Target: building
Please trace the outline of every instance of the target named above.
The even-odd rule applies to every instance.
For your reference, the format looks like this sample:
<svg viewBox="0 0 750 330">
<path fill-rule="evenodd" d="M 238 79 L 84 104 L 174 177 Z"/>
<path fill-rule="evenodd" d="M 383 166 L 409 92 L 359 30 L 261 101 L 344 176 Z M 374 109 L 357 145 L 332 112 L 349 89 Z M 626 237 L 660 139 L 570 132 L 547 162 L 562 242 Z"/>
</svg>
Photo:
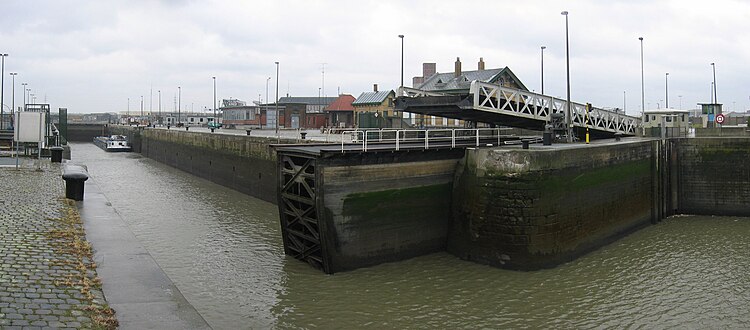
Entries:
<svg viewBox="0 0 750 330">
<path fill-rule="evenodd" d="M 261 128 L 266 125 L 265 111 L 261 111 L 261 105 L 248 105 L 243 101 L 232 99 L 224 99 L 222 102 L 222 107 L 220 108 L 222 115 L 222 124 L 230 128 L 239 128 L 243 129 L 250 128 Z"/>
<path fill-rule="evenodd" d="M 354 126 L 360 128 L 388 128 L 397 127 L 400 113 L 395 115 L 394 106 L 395 92 L 391 90 L 385 91 L 378 91 L 378 84 L 373 84 L 373 92 L 362 92 L 352 104 L 354 111 Z"/>
<path fill-rule="evenodd" d="M 354 113 L 355 109 L 352 104 L 355 100 L 354 96 L 347 94 L 342 94 L 323 110 L 327 113 L 327 127 L 346 128 L 354 127 Z"/>
<path fill-rule="evenodd" d="M 313 128 L 318 129 L 326 126 L 326 114 L 324 109 L 337 99 L 337 97 L 287 97 L 280 98 L 278 102 L 279 106 L 280 118 L 279 127 L 291 128 L 295 129 L 304 128 Z"/>
<path fill-rule="evenodd" d="M 648 110 L 644 111 L 642 124 L 644 129 L 644 136 L 649 136 L 658 137 L 663 135 L 667 137 L 680 136 L 686 136 L 689 128 L 689 110 L 662 109 L 658 109 L 656 110 Z M 662 133 L 662 128 L 666 129 Z"/>
</svg>

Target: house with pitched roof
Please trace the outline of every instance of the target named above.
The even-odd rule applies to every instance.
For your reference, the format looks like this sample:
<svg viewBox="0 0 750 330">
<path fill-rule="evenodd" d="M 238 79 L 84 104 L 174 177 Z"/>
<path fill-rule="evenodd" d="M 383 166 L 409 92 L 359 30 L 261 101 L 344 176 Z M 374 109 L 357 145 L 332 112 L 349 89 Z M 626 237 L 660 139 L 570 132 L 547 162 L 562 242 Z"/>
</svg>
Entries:
<svg viewBox="0 0 750 330">
<path fill-rule="evenodd" d="M 423 76 L 413 78 L 414 88 L 426 91 L 438 92 L 448 94 L 468 94 L 470 88 L 471 82 L 475 80 L 482 82 L 496 84 L 506 87 L 529 91 L 526 87 L 508 67 L 492 69 L 486 69 L 484 59 L 480 58 L 477 64 L 477 70 L 467 71 L 462 70 L 462 63 L 457 56 L 453 72 L 443 73 L 437 73 L 435 63 L 423 63 Z M 414 123 L 418 126 L 463 126 L 463 121 L 432 116 L 417 115 Z"/>
<path fill-rule="evenodd" d="M 354 127 L 354 113 L 355 109 L 352 104 L 356 100 L 352 95 L 346 94 L 342 94 L 323 110 L 327 113 L 327 127 L 346 128 Z"/>
<path fill-rule="evenodd" d="M 395 92 L 393 90 L 383 91 L 378 91 L 378 86 L 374 83 L 372 92 L 363 92 L 352 104 L 354 109 L 355 127 L 362 128 L 387 128 L 394 127 L 394 123 L 397 124 L 401 112 L 395 114 L 394 107 Z"/>
</svg>

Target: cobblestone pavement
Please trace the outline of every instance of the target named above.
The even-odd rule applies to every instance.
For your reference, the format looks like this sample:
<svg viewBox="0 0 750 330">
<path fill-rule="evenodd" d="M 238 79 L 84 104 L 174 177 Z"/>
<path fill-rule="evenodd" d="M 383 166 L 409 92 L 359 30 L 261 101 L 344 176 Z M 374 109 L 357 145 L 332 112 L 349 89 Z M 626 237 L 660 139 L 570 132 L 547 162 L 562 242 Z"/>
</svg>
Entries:
<svg viewBox="0 0 750 330">
<path fill-rule="evenodd" d="M 96 266 L 91 260 L 91 248 L 85 238 L 77 209 L 73 201 L 64 199 L 64 185 L 59 164 L 46 163 L 39 168 L 0 168 L 0 329 L 87 328 L 115 328 L 117 324 L 112 311 L 106 304 L 101 289 L 101 284 L 96 275 Z"/>
</svg>

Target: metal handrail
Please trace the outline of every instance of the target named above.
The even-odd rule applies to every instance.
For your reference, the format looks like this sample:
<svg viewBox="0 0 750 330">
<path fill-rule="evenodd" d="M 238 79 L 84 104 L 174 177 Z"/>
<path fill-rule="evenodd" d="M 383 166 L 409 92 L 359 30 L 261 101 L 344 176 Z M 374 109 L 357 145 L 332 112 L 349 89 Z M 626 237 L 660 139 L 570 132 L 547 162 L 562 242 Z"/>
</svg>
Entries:
<svg viewBox="0 0 750 330">
<path fill-rule="evenodd" d="M 470 139 L 474 139 L 474 146 L 479 146 L 482 137 L 497 137 L 497 143 L 500 144 L 501 131 L 506 128 L 477 128 L 473 129 L 433 129 L 429 130 L 397 129 L 362 130 L 358 129 L 352 130 L 346 130 L 341 132 L 341 152 L 345 152 L 345 147 L 348 135 L 349 144 L 355 143 L 361 145 L 361 151 L 368 152 L 368 146 L 373 142 L 390 142 L 395 143 L 395 150 L 397 151 L 401 149 L 403 143 L 410 142 L 423 141 L 425 149 L 430 149 L 430 143 L 442 141 L 451 141 L 451 148 L 456 148 L 456 141 L 466 141 Z M 376 138 L 370 139 L 371 132 L 377 133 Z M 441 132 L 450 134 L 441 135 Z M 461 134 L 465 132 L 470 134 Z M 417 137 L 408 137 L 412 135 Z"/>
</svg>

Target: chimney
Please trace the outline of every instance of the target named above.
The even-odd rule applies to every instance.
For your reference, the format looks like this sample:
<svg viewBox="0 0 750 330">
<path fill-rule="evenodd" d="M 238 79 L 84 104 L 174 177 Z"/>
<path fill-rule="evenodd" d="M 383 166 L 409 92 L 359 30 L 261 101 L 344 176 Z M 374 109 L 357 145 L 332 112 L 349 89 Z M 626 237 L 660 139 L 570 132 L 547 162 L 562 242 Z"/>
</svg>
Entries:
<svg viewBox="0 0 750 330">
<path fill-rule="evenodd" d="M 461 68 L 461 64 L 460 59 L 458 56 L 457 59 L 455 63 L 455 68 L 454 75 L 455 77 L 459 77 L 462 73 Z"/>
<path fill-rule="evenodd" d="M 378 92 L 378 86 L 377 84 L 373 84 L 373 90 L 374 92 Z"/>
<path fill-rule="evenodd" d="M 423 73 L 422 77 L 425 81 L 427 79 L 436 73 L 436 63 L 423 63 Z"/>
<path fill-rule="evenodd" d="M 485 62 L 484 62 L 482 57 L 480 57 L 480 59 L 478 63 L 478 70 L 485 70 Z"/>
</svg>

